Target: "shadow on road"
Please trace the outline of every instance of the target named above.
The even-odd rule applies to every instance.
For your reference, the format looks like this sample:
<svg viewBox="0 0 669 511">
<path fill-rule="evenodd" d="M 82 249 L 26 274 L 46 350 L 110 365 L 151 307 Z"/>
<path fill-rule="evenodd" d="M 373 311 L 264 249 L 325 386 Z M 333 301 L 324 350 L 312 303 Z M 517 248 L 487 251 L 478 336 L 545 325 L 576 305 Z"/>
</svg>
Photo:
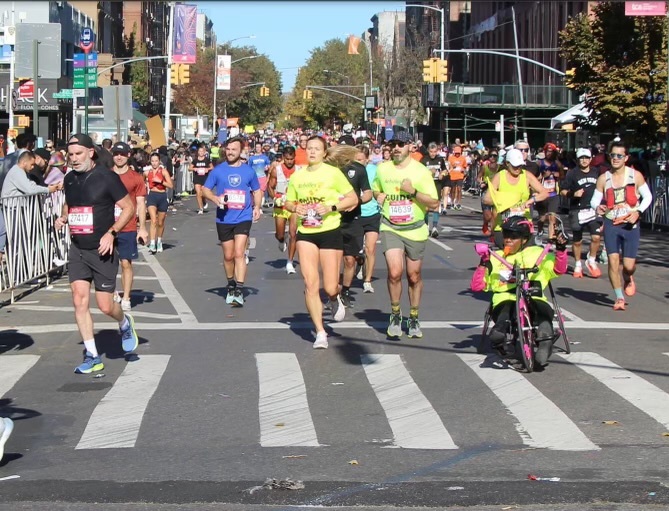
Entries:
<svg viewBox="0 0 669 511">
<path fill-rule="evenodd" d="M 0 354 L 10 351 L 17 351 L 25 349 L 34 344 L 34 341 L 31 336 L 20 333 L 15 329 L 0 331 Z"/>
</svg>

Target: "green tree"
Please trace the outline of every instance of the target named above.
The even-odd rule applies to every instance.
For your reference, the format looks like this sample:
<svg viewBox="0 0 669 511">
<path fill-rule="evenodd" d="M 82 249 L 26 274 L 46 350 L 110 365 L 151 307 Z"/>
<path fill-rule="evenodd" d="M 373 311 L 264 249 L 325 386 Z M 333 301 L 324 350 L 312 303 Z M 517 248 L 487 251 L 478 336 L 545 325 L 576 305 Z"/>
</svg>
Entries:
<svg viewBox="0 0 669 511">
<path fill-rule="evenodd" d="M 149 95 L 149 84 L 148 61 L 141 61 L 139 62 L 134 62 L 125 67 L 123 75 L 124 83 L 132 84 L 132 94 L 133 100 L 143 106 L 148 103 Z M 139 41 L 137 41 L 137 24 L 134 22 L 132 31 L 126 42 L 126 55 L 134 57 L 142 57 L 146 56 L 146 47 Z"/>
<path fill-rule="evenodd" d="M 567 69 L 574 69 L 574 74 L 567 82 L 582 96 L 585 104 L 592 113 L 589 119 L 582 119 L 577 123 L 582 126 L 594 126 L 603 131 L 622 131 L 626 128 L 630 142 L 644 144 L 667 136 L 667 60 L 666 17 L 636 17 L 624 16 L 624 2 L 600 2 L 594 6 L 592 18 L 585 14 L 579 14 L 570 20 L 560 34 L 561 56 L 567 60 Z"/>
</svg>

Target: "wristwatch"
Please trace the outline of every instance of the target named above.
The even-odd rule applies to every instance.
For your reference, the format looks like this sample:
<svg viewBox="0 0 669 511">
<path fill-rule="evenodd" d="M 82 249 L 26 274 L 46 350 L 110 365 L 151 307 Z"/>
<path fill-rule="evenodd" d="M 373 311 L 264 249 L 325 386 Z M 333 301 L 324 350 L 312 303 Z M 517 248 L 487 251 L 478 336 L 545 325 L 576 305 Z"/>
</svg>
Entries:
<svg viewBox="0 0 669 511">
<path fill-rule="evenodd" d="M 118 232 L 112 228 L 107 231 L 107 232 L 113 236 L 115 239 L 117 236 Z"/>
<path fill-rule="evenodd" d="M 416 188 L 415 191 L 409 196 L 412 198 L 416 198 L 417 196 L 418 191 Z"/>
<path fill-rule="evenodd" d="M 338 211 L 337 210 L 337 205 L 332 205 L 331 207 L 331 211 L 334 212 Z"/>
</svg>

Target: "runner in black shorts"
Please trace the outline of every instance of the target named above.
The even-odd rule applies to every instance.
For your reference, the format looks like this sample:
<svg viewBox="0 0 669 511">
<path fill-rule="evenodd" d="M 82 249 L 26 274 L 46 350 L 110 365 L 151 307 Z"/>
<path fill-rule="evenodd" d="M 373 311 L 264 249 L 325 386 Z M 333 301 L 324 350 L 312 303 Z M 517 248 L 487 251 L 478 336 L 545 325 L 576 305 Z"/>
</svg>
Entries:
<svg viewBox="0 0 669 511">
<path fill-rule="evenodd" d="M 445 181 L 448 180 L 448 189 L 451 184 L 446 162 L 444 158 L 438 155 L 438 145 L 434 142 L 428 143 L 428 155 L 422 158 L 421 163 L 426 166 L 431 173 L 437 190 L 438 197 L 441 198 L 445 185 Z M 430 211 L 431 214 L 426 215 L 425 219 L 429 228 L 429 218 L 432 217 L 432 227 L 430 231 L 432 237 L 437 238 L 439 234 L 439 230 L 438 225 L 440 212 L 445 214 L 447 208 L 441 206 L 441 201 L 439 208 Z"/>
<path fill-rule="evenodd" d="M 138 339 L 131 316 L 123 313 L 120 305 L 113 300 L 119 261 L 115 246 L 117 233 L 135 216 L 135 207 L 119 176 L 107 168 L 94 164 L 95 145 L 89 136 L 77 133 L 68 140 L 68 157 L 72 171 L 66 174 L 64 181 L 65 199 L 62 214 L 56 221 L 56 228 L 61 229 L 64 225 L 69 224 L 71 240 L 71 248 L 69 254 L 69 279 L 72 290 L 76 321 L 85 347 L 83 363 L 75 368 L 75 373 L 86 374 L 104 369 L 94 338 L 93 322 L 89 308 L 90 286 L 94 282 L 96 300 L 99 310 L 119 322 L 123 351 L 129 353 L 135 350 L 138 344 Z M 114 214 L 115 204 L 121 209 L 117 221 Z"/>
<path fill-rule="evenodd" d="M 193 181 L 196 194 L 196 198 L 198 206 L 198 215 L 202 215 L 204 210 L 207 210 L 208 204 L 203 197 L 203 191 L 202 189 L 207 179 L 208 173 L 214 168 L 206 152 L 204 145 L 198 145 L 197 152 L 191 163 L 191 169 L 193 173 Z"/>
</svg>

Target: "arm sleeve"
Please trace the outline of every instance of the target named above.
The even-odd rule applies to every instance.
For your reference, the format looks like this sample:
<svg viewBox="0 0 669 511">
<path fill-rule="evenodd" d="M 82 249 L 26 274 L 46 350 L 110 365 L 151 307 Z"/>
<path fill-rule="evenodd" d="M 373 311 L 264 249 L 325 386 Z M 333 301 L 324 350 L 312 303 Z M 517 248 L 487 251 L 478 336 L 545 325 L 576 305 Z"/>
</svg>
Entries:
<svg viewBox="0 0 669 511">
<path fill-rule="evenodd" d="M 593 193 L 592 200 L 591 198 L 590 204 L 591 208 L 596 209 L 601 203 L 603 198 L 603 194 L 600 190 L 595 190 Z"/>
<path fill-rule="evenodd" d="M 637 207 L 638 213 L 643 213 L 651 205 L 653 197 L 649 187 L 648 187 L 647 183 L 643 182 L 645 183 L 638 189 L 642 199 L 641 204 Z"/>
<path fill-rule="evenodd" d="M 472 276 L 470 284 L 470 289 L 474 292 L 478 292 L 486 290 L 486 278 L 487 267 L 478 265 Z"/>
</svg>

